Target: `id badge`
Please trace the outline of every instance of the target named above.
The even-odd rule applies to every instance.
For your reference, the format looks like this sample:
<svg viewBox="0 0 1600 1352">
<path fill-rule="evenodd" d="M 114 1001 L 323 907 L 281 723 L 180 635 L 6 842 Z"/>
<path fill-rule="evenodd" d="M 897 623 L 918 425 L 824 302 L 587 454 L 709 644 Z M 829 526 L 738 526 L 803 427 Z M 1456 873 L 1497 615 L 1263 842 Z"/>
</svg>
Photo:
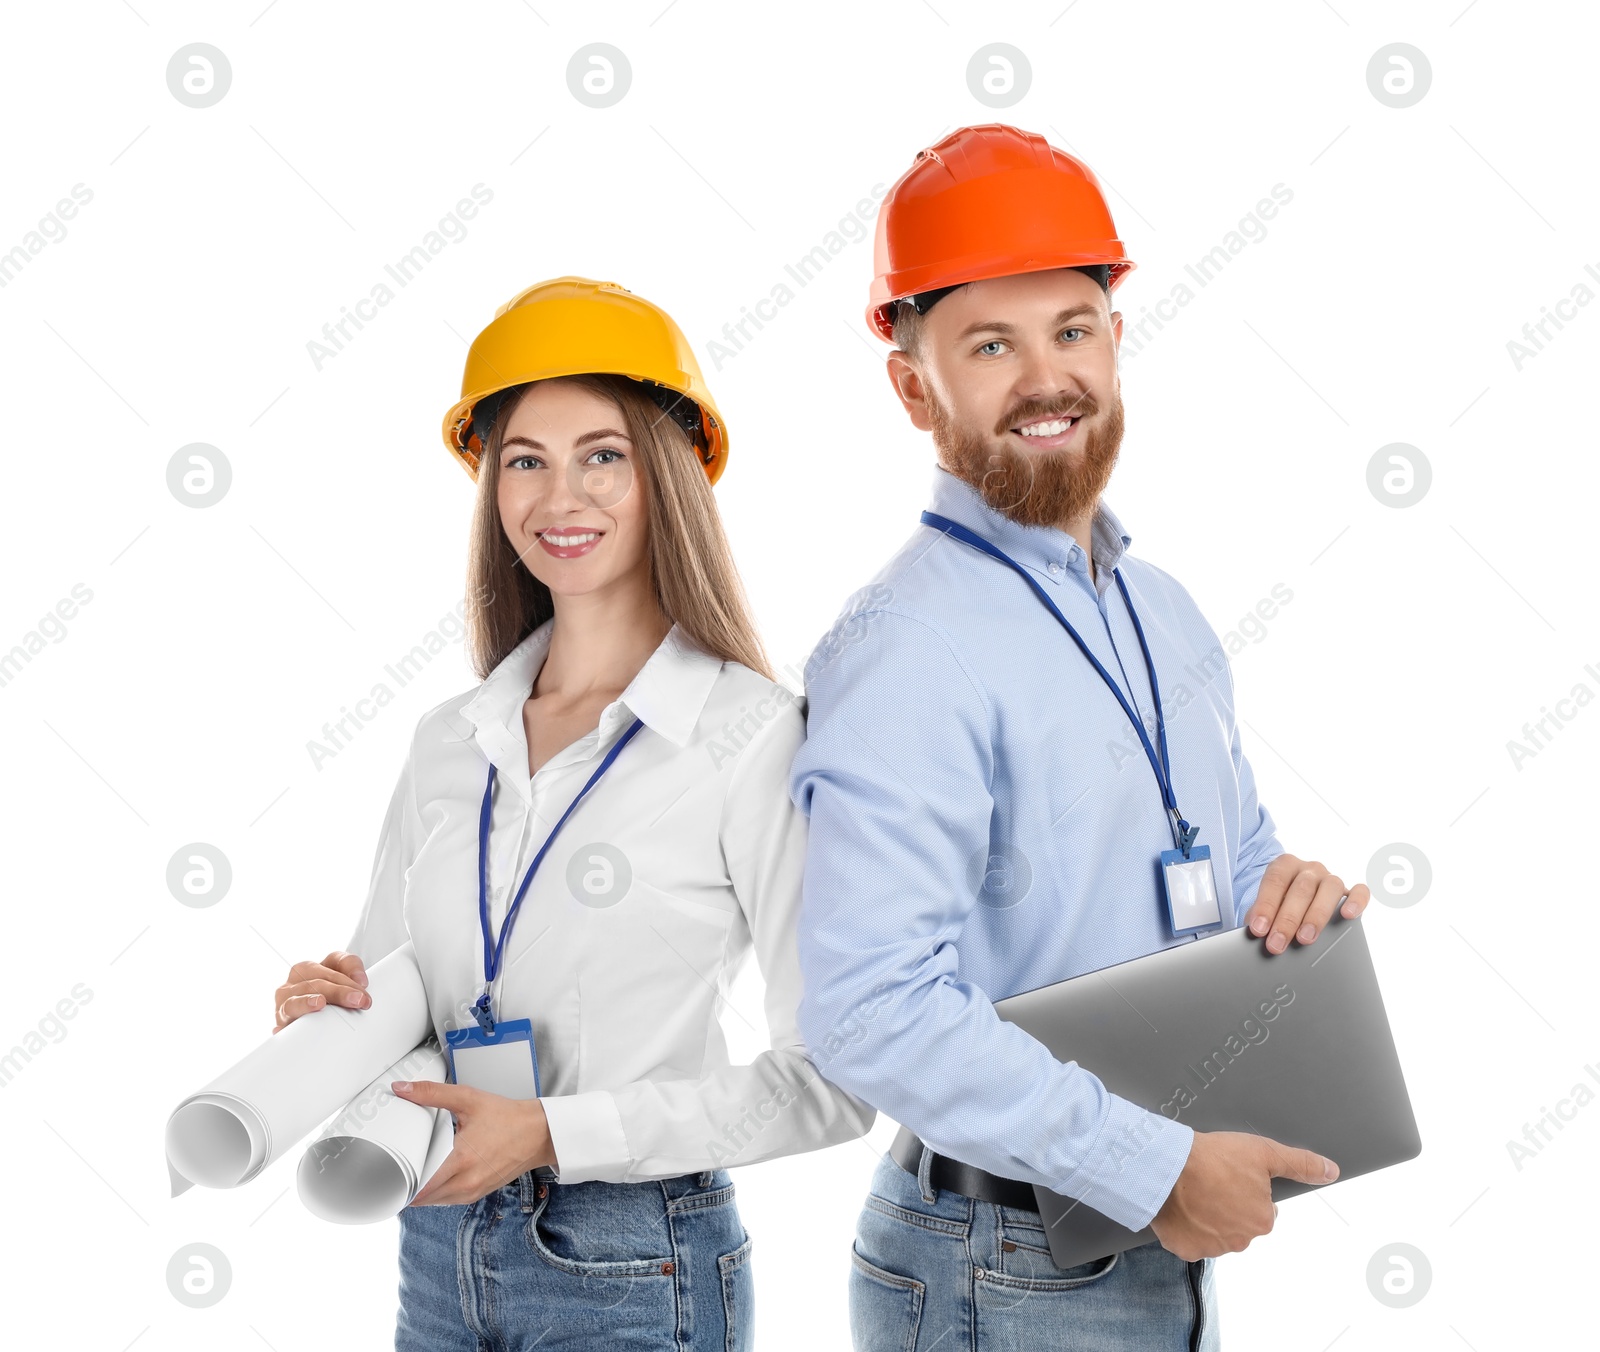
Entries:
<svg viewBox="0 0 1600 1352">
<path fill-rule="evenodd" d="M 1160 863 L 1173 935 L 1189 933 L 1221 923 L 1220 907 L 1209 846 L 1192 845 L 1187 859 L 1179 848 L 1160 852 Z"/>
<path fill-rule="evenodd" d="M 530 1019 L 499 1021 L 492 1032 L 487 1032 L 475 1022 L 466 1026 L 446 1030 L 446 1051 L 451 1081 L 511 1099 L 526 1100 L 540 1097 L 539 1077 Z"/>
</svg>

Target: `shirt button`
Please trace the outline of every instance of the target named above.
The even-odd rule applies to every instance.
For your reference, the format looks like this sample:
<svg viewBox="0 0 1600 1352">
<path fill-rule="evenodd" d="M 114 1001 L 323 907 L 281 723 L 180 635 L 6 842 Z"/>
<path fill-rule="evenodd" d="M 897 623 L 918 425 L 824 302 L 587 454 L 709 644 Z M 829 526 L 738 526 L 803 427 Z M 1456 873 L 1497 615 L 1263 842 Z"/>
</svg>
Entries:
<svg viewBox="0 0 1600 1352">
<path fill-rule="evenodd" d="M 1062 571 L 1061 565 L 1057 563 L 1052 563 L 1047 567 L 1050 574 L 1054 576 L 1059 575 Z"/>
</svg>

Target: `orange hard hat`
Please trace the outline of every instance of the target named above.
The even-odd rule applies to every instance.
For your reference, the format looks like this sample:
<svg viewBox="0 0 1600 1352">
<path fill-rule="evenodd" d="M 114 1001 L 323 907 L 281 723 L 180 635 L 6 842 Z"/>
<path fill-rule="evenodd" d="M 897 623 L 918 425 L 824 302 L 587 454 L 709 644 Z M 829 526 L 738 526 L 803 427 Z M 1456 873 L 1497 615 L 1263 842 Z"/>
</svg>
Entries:
<svg viewBox="0 0 1600 1352">
<path fill-rule="evenodd" d="M 886 195 L 876 220 L 873 284 L 866 318 L 875 335 L 891 341 L 894 301 L 983 279 L 1058 268 L 1109 265 L 1108 287 L 1114 289 L 1135 264 L 1127 258 L 1098 181 L 1084 161 L 1051 146 L 1042 136 L 999 123 L 960 128 L 919 155 Z"/>
</svg>

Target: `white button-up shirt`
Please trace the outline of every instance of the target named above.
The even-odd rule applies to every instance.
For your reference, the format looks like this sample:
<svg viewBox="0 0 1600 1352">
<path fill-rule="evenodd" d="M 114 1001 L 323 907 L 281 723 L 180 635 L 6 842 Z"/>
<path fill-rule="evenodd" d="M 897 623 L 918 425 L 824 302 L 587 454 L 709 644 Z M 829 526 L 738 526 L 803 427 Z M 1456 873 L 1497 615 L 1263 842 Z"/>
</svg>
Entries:
<svg viewBox="0 0 1600 1352">
<path fill-rule="evenodd" d="M 806 820 L 787 795 L 788 769 L 805 732 L 803 700 L 748 668 L 704 654 L 675 626 L 622 694 L 602 711 L 598 726 L 530 774 L 522 710 L 547 653 L 553 622 L 547 622 L 514 648 L 477 689 L 452 698 L 421 717 L 384 821 L 365 907 L 348 947 L 369 966 L 410 939 L 414 944 L 437 1035 L 473 1023 L 469 1009 L 485 985 L 478 906 L 479 817 L 489 764 L 496 766 L 488 865 L 488 910 L 494 939 L 531 860 L 605 754 L 636 716 L 645 723 L 562 828 L 527 891 L 505 946 L 493 992 L 495 1018 L 531 1020 L 544 1104 L 562 1182 L 630 1182 L 749 1163 L 849 1140 L 871 1127 L 874 1109 L 822 1080 L 806 1055 L 795 1022 L 801 984 L 795 932 L 805 854 Z M 770 1047 L 748 1065 L 731 1065 L 718 1014 L 732 980 L 753 947 L 764 983 Z"/>
</svg>

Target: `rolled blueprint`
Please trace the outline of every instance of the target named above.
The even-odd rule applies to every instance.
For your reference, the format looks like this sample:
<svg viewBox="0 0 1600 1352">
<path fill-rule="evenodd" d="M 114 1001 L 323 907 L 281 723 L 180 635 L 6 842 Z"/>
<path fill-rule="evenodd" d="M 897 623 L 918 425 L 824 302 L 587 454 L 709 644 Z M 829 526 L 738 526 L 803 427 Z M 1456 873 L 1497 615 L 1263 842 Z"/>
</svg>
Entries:
<svg viewBox="0 0 1600 1352">
<path fill-rule="evenodd" d="M 423 1183 L 441 1119 L 449 1130 L 452 1114 L 399 1099 L 389 1088 L 394 1080 L 446 1082 L 448 1067 L 435 1039 L 431 1038 L 380 1074 L 321 1131 L 303 1154 L 297 1173 L 298 1193 L 307 1209 L 324 1220 L 342 1224 L 367 1224 L 391 1218 L 408 1205 Z M 446 1141 L 453 1139 L 453 1129 L 446 1131 Z"/>
<path fill-rule="evenodd" d="M 183 1102 L 173 1112 L 166 1127 L 166 1150 L 174 1197 L 194 1184 L 227 1189 L 247 1182 L 294 1147 L 393 1064 L 419 1046 L 432 1032 L 430 1012 L 412 946 L 409 942 L 368 969 L 370 1008 L 352 1010 L 330 1004 L 294 1021 Z"/>
</svg>

